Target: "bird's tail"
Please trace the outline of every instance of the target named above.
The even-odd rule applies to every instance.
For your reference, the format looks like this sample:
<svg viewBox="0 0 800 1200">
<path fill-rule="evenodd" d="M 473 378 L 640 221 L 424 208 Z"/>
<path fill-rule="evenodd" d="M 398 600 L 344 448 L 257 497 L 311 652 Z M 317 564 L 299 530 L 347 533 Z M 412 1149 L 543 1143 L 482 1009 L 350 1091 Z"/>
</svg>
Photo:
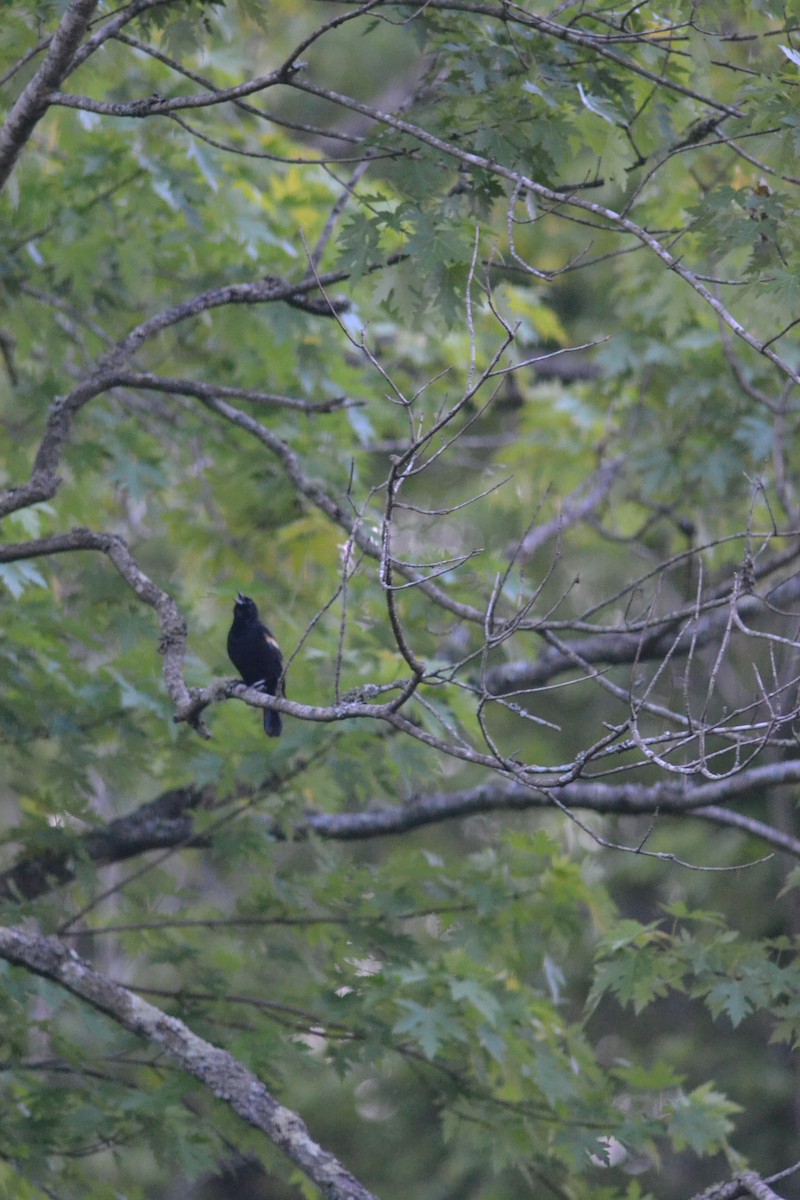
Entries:
<svg viewBox="0 0 800 1200">
<path fill-rule="evenodd" d="M 263 721 L 265 733 L 270 737 L 279 737 L 282 732 L 282 724 L 281 715 L 275 711 L 263 709 Z"/>
</svg>

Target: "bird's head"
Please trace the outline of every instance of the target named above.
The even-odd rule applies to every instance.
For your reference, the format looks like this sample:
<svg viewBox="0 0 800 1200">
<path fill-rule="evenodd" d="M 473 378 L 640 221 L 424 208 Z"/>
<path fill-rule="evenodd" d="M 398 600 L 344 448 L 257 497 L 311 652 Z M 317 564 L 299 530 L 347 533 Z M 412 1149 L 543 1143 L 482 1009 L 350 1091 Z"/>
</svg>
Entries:
<svg viewBox="0 0 800 1200">
<path fill-rule="evenodd" d="M 258 619 L 258 610 L 254 601 L 239 591 L 236 598 L 233 611 L 234 619 L 241 621 L 245 621 Z"/>
</svg>

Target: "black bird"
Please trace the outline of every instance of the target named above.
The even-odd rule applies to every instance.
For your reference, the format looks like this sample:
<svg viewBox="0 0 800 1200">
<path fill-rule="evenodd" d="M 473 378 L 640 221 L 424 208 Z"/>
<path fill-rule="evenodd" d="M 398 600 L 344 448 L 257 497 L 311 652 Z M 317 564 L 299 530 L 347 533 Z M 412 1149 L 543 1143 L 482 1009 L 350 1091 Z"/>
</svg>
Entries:
<svg viewBox="0 0 800 1200">
<path fill-rule="evenodd" d="M 283 660 L 279 646 L 271 631 L 261 622 L 257 607 L 253 600 L 239 592 L 233 610 L 233 622 L 227 637 L 227 650 L 229 658 L 247 686 L 257 686 L 268 694 L 284 696 L 285 692 L 282 678 Z M 269 737 L 279 737 L 282 732 L 282 721 L 279 712 L 263 709 L 264 730 Z"/>
</svg>

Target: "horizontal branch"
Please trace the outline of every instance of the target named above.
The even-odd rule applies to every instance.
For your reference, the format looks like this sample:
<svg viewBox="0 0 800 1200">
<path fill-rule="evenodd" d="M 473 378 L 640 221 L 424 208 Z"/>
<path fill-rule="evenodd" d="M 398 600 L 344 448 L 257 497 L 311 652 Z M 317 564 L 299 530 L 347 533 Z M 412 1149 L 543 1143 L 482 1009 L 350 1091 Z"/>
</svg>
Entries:
<svg viewBox="0 0 800 1200">
<path fill-rule="evenodd" d="M 665 814 L 691 814 L 694 810 L 762 795 L 765 790 L 800 781 L 800 759 L 754 767 L 724 779 L 699 783 L 687 780 L 670 780 L 653 784 L 608 784 L 592 781 L 574 781 L 557 788 L 493 778 L 473 788 L 449 793 L 434 793 L 414 799 L 402 805 L 375 808 L 355 813 L 315 814 L 293 829 L 291 836 L 303 836 L 307 833 L 338 840 L 351 840 L 404 833 L 430 824 L 492 812 L 553 808 L 553 795 L 560 807 L 618 816 Z M 796 840 L 795 851 L 800 858 L 800 840 Z"/>
<path fill-rule="evenodd" d="M 174 1063 L 200 1081 L 217 1098 L 251 1126 L 262 1132 L 317 1186 L 328 1200 L 375 1200 L 375 1196 L 345 1169 L 337 1158 L 314 1141 L 299 1115 L 280 1104 L 258 1077 L 230 1054 L 195 1034 L 183 1021 L 168 1015 L 127 988 L 96 971 L 55 938 L 44 937 L 12 928 L 0 928 L 0 957 L 39 976 L 51 980 L 111 1019 L 114 1023 L 161 1049 Z"/>
<path fill-rule="evenodd" d="M 313 414 L 323 414 L 354 406 L 359 403 L 342 396 L 315 402 L 257 390 L 162 376 L 147 372 L 130 372 L 116 377 L 114 386 L 143 390 L 149 390 L 168 394 L 192 396 L 201 399 L 217 397 L 273 406 Z"/>
<path fill-rule="evenodd" d="M 535 787 L 496 776 L 473 788 L 419 796 L 402 805 L 374 806 L 358 812 L 332 813 L 311 812 L 289 827 L 274 818 L 269 827 L 269 835 L 280 840 L 305 840 L 309 835 L 339 842 L 400 835 L 430 825 L 491 813 L 554 809 L 553 794 L 566 809 L 590 811 L 602 816 L 667 815 L 681 814 L 736 828 L 800 860 L 800 840 L 763 822 L 722 805 L 766 794 L 772 789 L 800 782 L 800 760 L 756 766 L 723 780 L 698 783 L 687 780 L 660 783 L 611 785 L 590 781 L 577 781 L 558 788 Z M 194 832 L 193 812 L 207 796 L 194 788 L 173 789 L 105 826 L 72 840 L 63 852 L 29 855 L 0 875 L 0 900 L 34 899 L 74 879 L 76 862 L 85 859 L 102 867 L 147 852 L 200 844 Z"/>
<path fill-rule="evenodd" d="M 499 695 L 542 687 L 561 674 L 583 668 L 579 663 L 601 668 L 663 659 L 669 653 L 671 657 L 681 657 L 712 642 L 723 633 L 730 619 L 730 599 L 718 599 L 714 610 L 695 620 L 683 618 L 679 623 L 674 617 L 663 620 L 654 619 L 651 628 L 636 632 L 603 632 L 570 642 L 568 651 L 551 646 L 536 658 L 509 662 L 490 669 L 486 672 L 485 685 L 490 694 Z M 748 618 L 765 614 L 771 604 L 790 605 L 800 600 L 800 575 L 795 575 L 771 590 L 766 598 L 756 595 L 744 595 L 735 603 L 739 617 Z"/>
<path fill-rule="evenodd" d="M 137 99 L 131 102 L 119 102 L 99 101 L 88 96 L 52 91 L 48 101 L 53 105 L 117 117 L 142 118 L 155 115 L 167 115 L 172 112 L 189 109 L 204 109 L 253 95 L 287 81 L 291 73 L 291 69 L 280 68 L 228 89 L 172 98 L 156 95 Z"/>
<path fill-rule="evenodd" d="M 68 843 L 63 850 L 50 849 L 46 852 L 25 858 L 0 875 L 0 899 L 7 901 L 30 900 L 75 880 L 77 863 L 88 860 L 98 866 L 114 864 L 156 849 L 167 849 L 191 843 L 198 846 L 191 814 L 203 800 L 203 792 L 193 788 L 181 788 L 168 791 L 130 813 L 77 838 L 64 836 Z"/>
<path fill-rule="evenodd" d="M 254 687 L 249 687 L 238 680 L 218 680 L 207 687 L 188 689 L 186 702 L 178 706 L 174 718 L 175 723 L 186 722 L 194 724 L 202 710 L 210 704 L 231 698 L 242 700 L 252 707 L 277 711 L 296 718 L 317 723 L 330 724 L 357 718 L 366 718 L 376 720 L 389 720 L 397 714 L 416 688 L 417 679 L 411 678 L 398 686 L 398 696 L 384 703 L 374 703 L 361 700 L 344 700 L 332 705 L 310 705 L 271 695 Z M 485 766 L 496 766 L 496 760 L 490 756 L 473 752 L 464 755 L 468 761 Z"/>
<path fill-rule="evenodd" d="M 325 137 L 348 146 L 358 146 L 362 139 L 339 130 L 327 130 L 307 122 L 289 119 L 286 115 L 278 115 L 241 99 L 232 101 L 235 108 L 261 121 L 313 137 Z M 215 85 L 212 79 L 195 70 L 184 61 L 179 62 L 151 44 L 123 33 L 114 33 L 115 39 L 160 63 L 179 76 L 190 80 L 215 93 L 225 90 L 220 86 Z M 328 161 L 318 156 L 310 157 L 299 155 L 288 156 L 266 152 L 256 152 L 258 157 L 262 156 L 269 161 L 314 164 Z M 338 154 L 332 161 L 339 162 L 345 161 Z"/>
</svg>

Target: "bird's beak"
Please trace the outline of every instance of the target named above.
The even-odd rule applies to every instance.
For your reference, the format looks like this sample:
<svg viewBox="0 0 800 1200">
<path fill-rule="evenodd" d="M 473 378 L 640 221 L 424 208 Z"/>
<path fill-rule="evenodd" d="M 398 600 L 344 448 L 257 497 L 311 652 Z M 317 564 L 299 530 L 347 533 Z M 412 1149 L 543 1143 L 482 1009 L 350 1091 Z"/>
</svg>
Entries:
<svg viewBox="0 0 800 1200">
<path fill-rule="evenodd" d="M 240 591 L 238 591 L 236 599 L 236 603 L 242 603 L 245 599 L 245 598 L 244 594 Z"/>
</svg>

